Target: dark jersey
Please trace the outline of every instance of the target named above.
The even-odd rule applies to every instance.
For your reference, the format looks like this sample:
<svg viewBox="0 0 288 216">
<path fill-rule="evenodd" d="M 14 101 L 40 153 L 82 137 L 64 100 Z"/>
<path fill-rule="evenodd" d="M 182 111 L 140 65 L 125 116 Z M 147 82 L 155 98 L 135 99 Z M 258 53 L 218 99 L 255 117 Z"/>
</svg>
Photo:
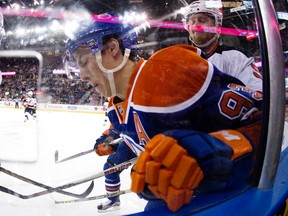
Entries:
<svg viewBox="0 0 288 216">
<path fill-rule="evenodd" d="M 251 122 L 252 114 L 256 111 L 261 110 L 261 103 L 262 97 L 261 93 L 247 89 L 241 81 L 220 71 L 209 62 L 200 56 L 197 49 L 191 46 L 177 45 L 159 51 L 146 61 L 142 60 L 138 63 L 130 81 L 130 87 L 127 93 L 125 102 L 116 97 L 112 98 L 109 103 L 108 116 L 114 128 L 120 132 L 126 143 L 136 154 L 143 150 L 144 145 L 155 135 L 172 129 L 189 130 L 194 130 L 207 133 L 224 129 L 236 129 L 245 125 Z"/>
</svg>

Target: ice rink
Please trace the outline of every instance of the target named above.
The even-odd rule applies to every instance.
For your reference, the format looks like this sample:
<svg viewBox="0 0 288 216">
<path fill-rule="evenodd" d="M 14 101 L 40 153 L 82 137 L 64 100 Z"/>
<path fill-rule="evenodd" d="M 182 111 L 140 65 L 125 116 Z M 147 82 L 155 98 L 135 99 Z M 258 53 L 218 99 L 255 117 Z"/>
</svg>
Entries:
<svg viewBox="0 0 288 216">
<path fill-rule="evenodd" d="M 104 114 L 69 113 L 59 112 L 37 111 L 38 116 L 37 120 L 30 119 L 28 122 L 24 122 L 24 118 L 23 109 L 0 108 L 0 116 L 1 120 L 0 133 L 0 152 L 1 166 L 23 176 L 53 187 L 60 186 L 92 175 L 101 171 L 106 158 L 97 156 L 94 152 L 88 154 L 66 162 L 55 164 L 55 152 L 58 151 L 58 160 L 92 149 L 96 138 L 100 136 L 107 126 L 104 126 Z M 97 205 L 107 199 L 102 199 L 73 203 L 59 204 L 55 204 L 55 201 L 71 200 L 75 198 L 60 194 L 54 193 L 29 199 L 23 199 L 0 192 L 0 216 L 67 216 L 120 215 L 126 215 L 143 211 L 146 201 L 138 198 L 137 194 L 131 193 L 121 195 L 121 209 L 113 212 L 101 213 L 97 213 Z M 8 188 L 25 195 L 29 195 L 44 190 L 44 189 L 16 179 L 3 173 L 0 173 L 0 185 Z M 104 181 L 104 177 L 94 180 L 94 188 L 89 197 L 98 195 L 105 194 Z M 121 190 L 130 188 L 130 167 L 122 172 L 121 177 Z M 88 187 L 90 182 L 85 183 L 65 190 L 76 193 L 83 193 Z M 288 129 L 285 123 L 284 134 L 287 136 Z M 283 149 L 287 147 L 287 140 L 283 146 Z"/>
<path fill-rule="evenodd" d="M 71 113 L 59 112 L 37 111 L 38 116 L 37 120 L 30 119 L 28 122 L 24 122 L 24 118 L 23 109 L 0 108 L 0 117 L 1 121 L 0 132 L 0 158 L 2 167 L 31 179 L 53 187 L 60 186 L 64 184 L 90 176 L 101 171 L 106 160 L 106 157 L 99 157 L 93 152 L 75 159 L 61 163 L 55 165 L 55 152 L 58 151 L 58 160 L 93 148 L 95 141 L 108 126 L 104 126 L 104 114 Z M 55 201 L 70 200 L 75 198 L 60 194 L 54 193 L 29 199 L 23 199 L 0 192 L 0 216 L 62 216 L 67 215 L 72 216 L 87 215 L 91 216 L 96 215 L 125 215 L 137 212 L 143 211 L 146 202 L 133 193 L 121 195 L 121 209 L 117 211 L 106 213 L 97 213 L 97 205 L 101 202 L 106 201 L 106 199 L 62 204 L 55 204 Z M 29 195 L 44 190 L 44 189 L 19 180 L 4 173 L 0 173 L 0 185 L 8 188 L 25 195 Z M 94 180 L 94 188 L 90 196 L 105 194 L 104 181 L 104 177 Z M 121 189 L 128 189 L 130 186 L 130 167 L 121 173 Z M 82 193 L 89 186 L 90 182 L 85 183 L 65 190 L 76 193 Z"/>
</svg>

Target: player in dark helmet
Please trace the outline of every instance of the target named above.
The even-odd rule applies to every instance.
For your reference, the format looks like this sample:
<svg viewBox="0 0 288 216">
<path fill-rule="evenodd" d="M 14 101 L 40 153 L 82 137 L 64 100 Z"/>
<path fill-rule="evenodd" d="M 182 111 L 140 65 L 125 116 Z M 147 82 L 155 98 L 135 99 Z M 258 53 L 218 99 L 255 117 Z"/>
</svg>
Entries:
<svg viewBox="0 0 288 216">
<path fill-rule="evenodd" d="M 106 97 L 111 96 L 121 95 L 121 90 L 116 86 L 114 77 L 118 75 L 119 71 L 125 69 L 126 64 L 134 65 L 136 60 L 136 54 L 134 46 L 137 44 L 137 34 L 132 25 L 123 25 L 119 23 L 99 22 L 93 22 L 81 26 L 79 30 L 75 36 L 67 41 L 66 50 L 66 60 L 65 67 L 68 77 L 73 78 L 73 77 L 80 78 L 80 76 L 83 80 L 89 79 L 89 82 L 95 87 L 96 91 Z M 124 142 L 119 144 L 120 145 L 109 146 L 108 142 L 120 137 L 118 133 L 114 128 L 108 128 L 96 141 L 94 148 L 96 153 L 100 156 L 109 155 L 109 156 L 103 168 L 106 169 L 127 160 L 132 157 L 137 157 L 134 153 L 130 151 L 128 146 Z M 122 56 L 118 58 L 117 63 L 106 67 L 106 60 L 102 56 L 103 54 L 106 58 L 106 53 L 103 51 L 109 46 L 115 46 L 109 42 L 114 40 L 118 41 Z M 118 173 L 109 174 L 105 176 L 105 186 L 107 193 L 111 193 L 119 191 L 120 187 L 120 172 Z M 99 212 L 105 211 L 118 210 L 120 207 L 120 201 L 119 196 L 109 198 L 107 202 L 101 203 L 98 207 Z M 83 70 L 79 77 L 79 73 L 75 72 L 75 63 L 79 65 L 80 68 L 90 64 L 92 58 L 97 66 L 96 66 L 99 71 L 95 70 Z M 105 20 L 115 18 L 113 14 L 103 14 L 99 16 Z M 97 79 L 90 79 L 93 73 L 97 73 Z M 77 58 L 80 54 L 82 57 L 78 59 Z M 118 154 L 113 154 L 116 150 Z"/>
<path fill-rule="evenodd" d="M 116 136 L 120 136 L 123 141 L 118 146 L 106 144 L 105 137 L 102 141 L 96 142 L 96 152 L 100 155 L 110 154 L 104 169 L 139 156 L 131 174 L 131 190 L 149 200 L 146 210 L 158 204 L 165 205 L 172 211 L 176 211 L 186 204 L 193 202 L 194 193 L 211 192 L 217 190 L 226 190 L 248 184 L 253 164 L 254 149 L 258 142 L 261 126 L 258 114 L 261 114 L 262 94 L 245 87 L 241 81 L 218 70 L 213 64 L 202 57 L 200 49 L 189 45 L 174 45 L 158 51 L 147 60 L 141 59 L 136 63 L 125 50 L 130 50 L 137 36 L 132 27 L 120 23 L 116 24 L 99 23 L 98 21 L 79 31 L 74 39 L 67 41 L 67 60 L 73 60 L 80 69 L 80 78 L 92 84 L 98 92 L 109 98 L 108 116 Z M 118 190 L 120 186 L 119 172 L 105 176 L 106 187 L 107 191 Z M 99 211 L 114 207 L 118 208 L 120 204 L 119 197 L 113 199 L 98 206 Z M 67 64 L 66 68 L 70 71 L 71 67 Z"/>
<path fill-rule="evenodd" d="M 131 53 L 133 46 L 137 44 L 137 34 L 133 26 L 129 25 L 122 25 L 117 23 L 101 22 L 93 22 L 81 26 L 79 30 L 75 36 L 67 41 L 66 50 L 66 56 L 67 60 L 65 66 L 66 72 L 68 72 L 68 76 L 73 76 L 73 72 L 75 61 L 74 57 L 76 50 L 83 53 L 88 49 L 94 57 L 100 69 L 105 75 L 108 80 L 110 87 L 111 94 L 114 96 L 116 95 L 116 89 L 114 81 L 114 73 L 120 70 L 124 67 L 127 62 L 129 58 L 134 61 L 136 56 L 134 52 Z M 106 43 L 111 36 L 115 36 L 120 43 L 123 56 L 122 60 L 119 64 L 114 67 L 106 68 L 103 66 L 101 53 L 107 44 Z M 103 20 L 113 17 L 114 14 L 105 14 L 100 16 L 104 19 Z M 107 92 L 98 92 L 100 93 L 107 97 Z M 71 65 L 68 64 L 72 61 Z M 89 82 L 93 85 L 94 83 Z"/>
</svg>

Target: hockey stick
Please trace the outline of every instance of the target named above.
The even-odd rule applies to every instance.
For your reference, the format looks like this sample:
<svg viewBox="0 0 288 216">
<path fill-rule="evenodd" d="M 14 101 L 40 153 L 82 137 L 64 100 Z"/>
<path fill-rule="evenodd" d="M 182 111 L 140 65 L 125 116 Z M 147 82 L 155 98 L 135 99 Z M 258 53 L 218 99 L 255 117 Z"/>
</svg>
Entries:
<svg viewBox="0 0 288 216">
<path fill-rule="evenodd" d="M 58 156 L 59 154 L 57 149 L 55 152 L 55 162 L 56 164 L 59 163 L 63 162 L 79 157 L 95 151 L 94 149 L 92 149 L 82 152 L 79 153 L 68 157 L 64 159 L 58 161 Z"/>
<path fill-rule="evenodd" d="M 137 159 L 137 157 L 122 163 L 93 175 L 80 180 L 71 182 L 57 187 L 50 187 L 37 182 L 34 182 L 42 185 L 42 187 L 47 187 L 47 190 L 42 191 L 28 195 L 17 196 L 20 195 L 22 195 L 9 189 L 2 186 L 0 187 L 0 191 L 19 197 L 23 199 L 29 199 L 48 194 L 55 192 L 64 192 L 61 190 L 68 188 L 93 180 L 99 178 L 108 174 L 115 173 L 115 172 L 123 170 L 127 168 L 131 165 L 135 163 Z M 1 170 L 5 170 L 3 167 Z M 20 176 L 16 174 L 15 176 Z M 90 192 L 91 192 L 93 188 L 92 188 Z"/>
<path fill-rule="evenodd" d="M 49 194 L 50 193 L 55 192 L 74 197 L 81 199 L 86 197 L 90 194 L 93 189 L 94 185 L 94 184 L 93 180 L 87 190 L 83 193 L 81 194 L 76 194 L 61 190 L 55 190 L 54 192 L 54 188 L 51 187 L 47 188 L 46 188 Z M 1 191 L 8 194 L 15 196 L 22 199 L 30 199 L 38 196 L 38 194 L 37 193 L 29 195 L 24 195 L 7 188 L 2 186 L 0 186 L 0 191 Z M 45 194 L 40 194 L 43 195 Z M 49 189 L 50 188 L 52 189 Z"/>
<path fill-rule="evenodd" d="M 106 194 L 99 195 L 91 197 L 89 197 L 81 199 L 66 200 L 62 201 L 55 201 L 55 204 L 61 204 L 74 203 L 79 202 L 90 201 L 100 199 L 111 197 L 117 196 L 129 193 L 132 191 L 129 189 L 125 189 L 127 190 L 122 190 L 117 192 Z"/>
<path fill-rule="evenodd" d="M 78 198 L 84 198 L 88 196 L 92 191 L 94 187 L 94 182 L 92 181 L 88 188 L 81 194 L 77 194 L 61 190 L 61 189 L 54 188 L 25 177 L 17 174 L 4 168 L 0 166 L 0 172 L 2 172 L 8 175 L 16 178 L 25 182 L 47 189 L 48 190 L 45 190 L 46 193 L 41 192 L 32 194 L 30 195 L 25 195 L 21 194 L 2 186 L 0 186 L 0 191 L 11 195 L 16 196 L 22 199 L 28 199 L 36 197 L 40 194 L 42 195 L 50 193 L 55 192 L 70 196 Z"/>
<path fill-rule="evenodd" d="M 89 149 L 91 150 L 84 151 L 68 157 L 58 161 L 59 153 L 57 149 L 55 152 L 55 162 L 56 164 L 59 163 L 63 162 L 79 157 L 95 151 L 94 149 Z M 122 138 L 117 138 L 119 139 L 116 139 L 109 143 L 106 144 L 108 145 L 114 145 L 119 144 L 122 140 Z"/>
</svg>

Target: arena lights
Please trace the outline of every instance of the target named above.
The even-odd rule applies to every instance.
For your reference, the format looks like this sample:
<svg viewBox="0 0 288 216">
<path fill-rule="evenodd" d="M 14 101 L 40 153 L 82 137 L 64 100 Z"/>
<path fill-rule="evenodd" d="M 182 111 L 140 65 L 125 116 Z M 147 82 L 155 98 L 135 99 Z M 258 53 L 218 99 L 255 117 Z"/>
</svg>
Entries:
<svg viewBox="0 0 288 216">
<path fill-rule="evenodd" d="M 288 13 L 286 12 L 277 12 L 277 18 L 280 19 L 284 20 L 288 20 Z"/>
<path fill-rule="evenodd" d="M 61 69 L 54 69 L 53 72 L 53 74 L 66 74 L 65 70 Z"/>
<path fill-rule="evenodd" d="M 72 35 L 74 31 L 71 27 L 76 28 L 80 21 L 93 19 L 93 20 L 101 22 L 118 23 L 131 21 L 131 24 L 138 26 L 139 30 L 143 29 L 143 26 L 150 27 L 162 28 L 180 30 L 184 30 L 183 23 L 175 22 L 171 22 L 159 20 L 147 20 L 147 17 L 145 13 L 129 12 L 124 13 L 124 15 L 119 17 L 113 16 L 104 19 L 100 16 L 96 14 L 89 15 L 88 13 L 78 13 L 78 14 L 71 12 L 54 11 L 52 12 L 49 10 L 33 10 L 21 9 L 20 11 L 16 11 L 12 9 L 8 10 L 5 8 L 0 8 L 3 14 L 10 16 L 24 16 L 44 18 L 45 17 L 53 18 L 58 20 L 60 19 L 69 20 L 69 23 L 68 20 L 63 28 L 59 23 L 58 29 L 59 28 L 58 34 L 64 33 L 68 36 Z M 228 35 L 250 37 L 246 39 L 254 38 L 258 36 L 256 31 L 250 30 L 246 30 L 230 28 L 225 28 L 221 27 L 221 34 L 226 34 Z M 202 31 L 209 31 L 214 31 L 211 27 L 209 30 L 205 29 Z M 32 28 L 29 32 L 35 32 Z M 19 34 L 25 34 L 25 30 L 24 33 L 20 31 Z M 178 10 L 179 14 L 182 9 Z M 139 23 L 142 25 L 139 28 Z M 31 34 L 30 37 L 35 35 Z M 70 27 L 64 27 L 68 25 Z"/>
<path fill-rule="evenodd" d="M 58 20 L 53 20 L 50 26 L 48 27 L 51 31 L 56 32 L 61 30 L 62 29 L 62 25 L 60 24 Z"/>
<path fill-rule="evenodd" d="M 22 8 L 21 7 L 19 4 L 15 3 L 13 4 L 11 4 L 11 8 L 18 9 Z"/>
<path fill-rule="evenodd" d="M 79 23 L 77 20 L 70 20 L 72 21 L 65 22 L 64 29 L 63 27 L 65 35 L 70 38 L 73 38 L 74 36 L 74 32 L 78 29 L 80 24 Z"/>
<path fill-rule="evenodd" d="M 258 61 L 260 62 L 255 62 L 255 66 L 259 68 L 262 67 L 262 62 Z"/>
<path fill-rule="evenodd" d="M 16 75 L 16 72 L 12 71 L 13 72 L 0 72 L 0 75 L 3 76 L 12 76 Z"/>
<path fill-rule="evenodd" d="M 146 16 L 145 12 L 140 13 L 136 12 L 129 12 L 125 11 L 123 16 L 119 16 L 119 20 L 124 23 L 141 22 L 145 22 L 147 19 L 147 14 Z"/>
<path fill-rule="evenodd" d="M 25 8 L 26 6 L 26 4 L 20 0 L 16 1 L 18 0 L 9 0 L 8 3 L 9 5 L 6 7 L 11 8 L 17 9 L 20 8 Z M 38 0 L 33 0 L 33 3 L 29 3 L 29 6 L 37 6 L 44 5 L 45 3 L 45 1 L 44 0 L 36 1 Z M 48 3 L 51 4 L 55 1 L 52 0 Z"/>
<path fill-rule="evenodd" d="M 148 21 L 147 20 L 147 16 L 145 12 L 137 13 L 139 12 L 127 12 L 127 11 L 123 13 L 125 14 L 120 16 L 119 15 L 118 20 L 123 23 L 128 23 L 136 25 L 135 30 L 135 31 L 139 33 L 142 29 L 143 30 L 145 31 L 146 29 L 151 27 Z"/>
<path fill-rule="evenodd" d="M 222 8 L 222 1 L 214 0 L 210 1 L 205 1 L 205 7 L 208 8 Z"/>
<path fill-rule="evenodd" d="M 50 37 L 51 37 L 63 34 L 63 33 L 68 37 L 72 35 L 75 30 L 79 27 L 79 23 L 75 20 L 72 20 L 63 24 L 62 24 L 57 20 L 53 20 L 51 23 L 46 26 L 35 26 L 32 28 L 28 28 L 18 27 L 13 31 L 11 31 L 7 32 L 7 36 L 10 36 L 15 35 L 16 38 L 33 38 L 39 41 L 42 41 L 43 39 L 48 37 L 48 33 Z"/>
</svg>

